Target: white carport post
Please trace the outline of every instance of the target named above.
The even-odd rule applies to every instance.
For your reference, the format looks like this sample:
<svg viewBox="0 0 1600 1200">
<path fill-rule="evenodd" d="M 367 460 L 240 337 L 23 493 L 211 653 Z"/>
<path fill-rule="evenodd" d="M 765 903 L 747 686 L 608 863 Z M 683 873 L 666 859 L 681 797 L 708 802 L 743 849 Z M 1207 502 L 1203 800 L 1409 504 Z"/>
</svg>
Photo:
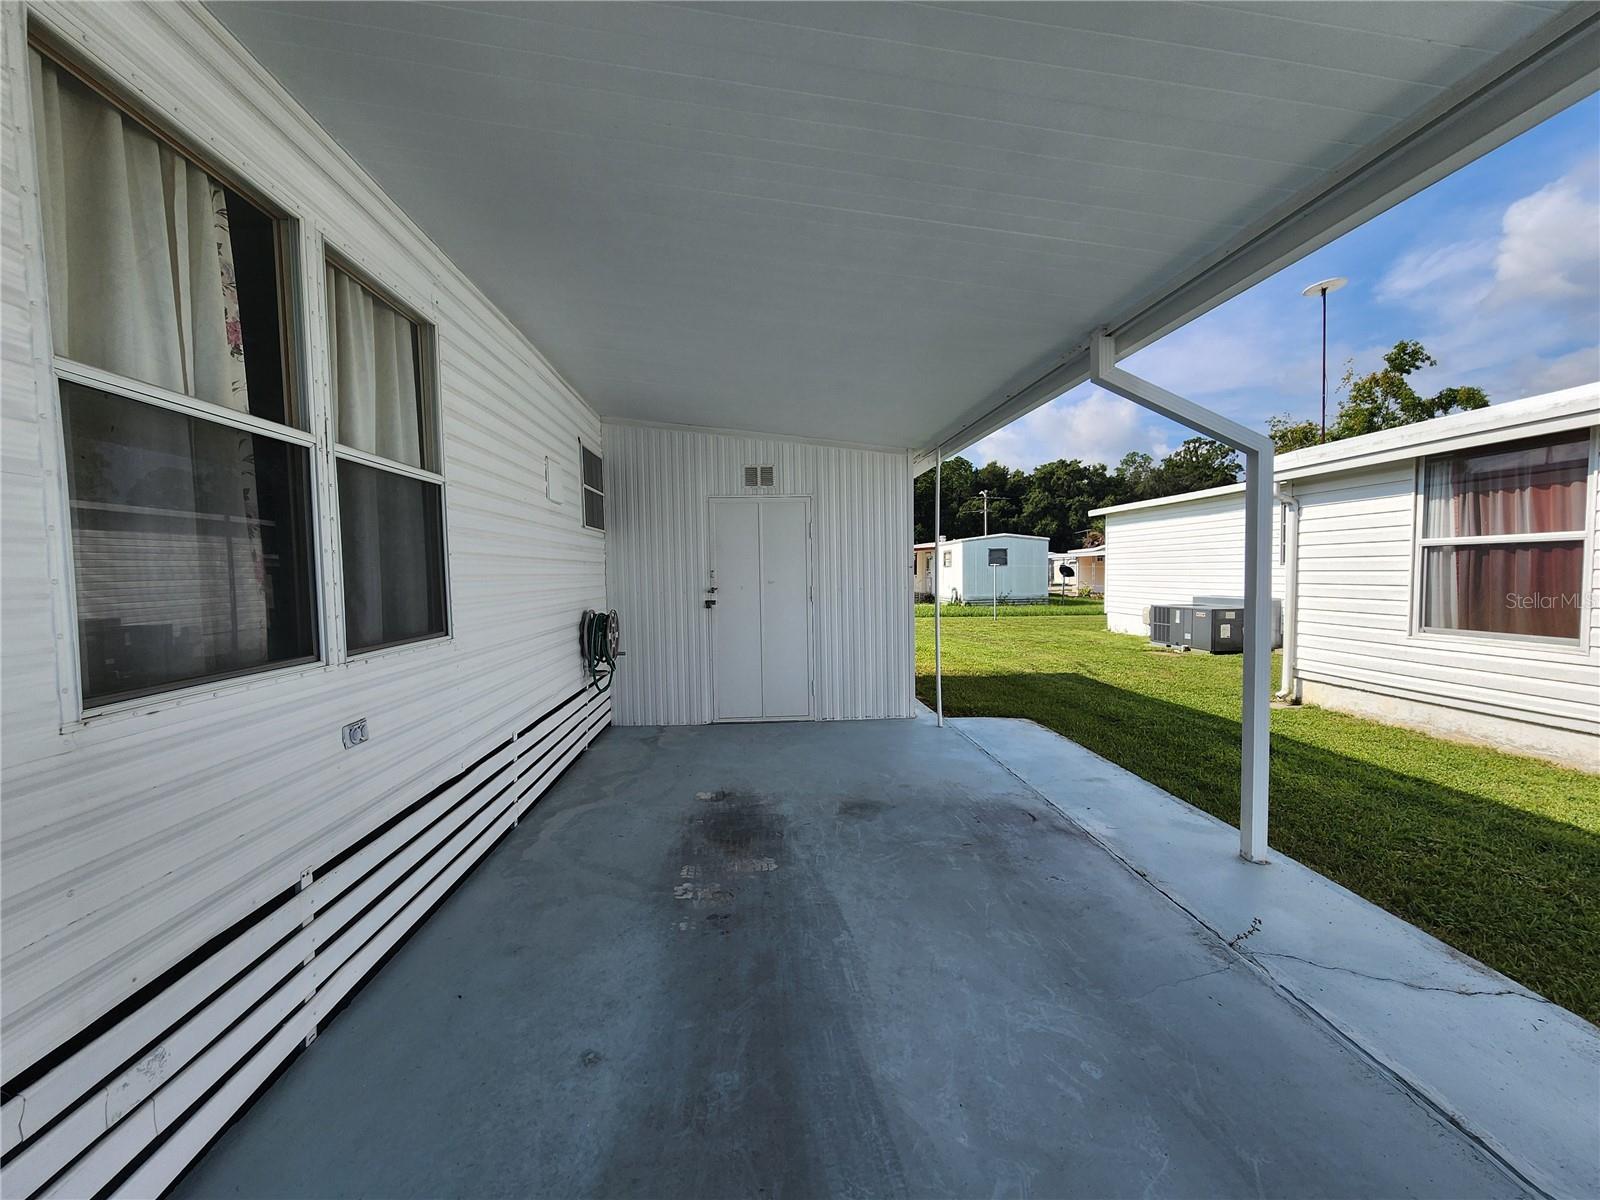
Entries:
<svg viewBox="0 0 1600 1200">
<path fill-rule="evenodd" d="M 1268 759 L 1270 728 L 1270 664 L 1272 643 L 1271 578 L 1273 484 L 1273 445 L 1267 437 L 1117 367 L 1114 338 L 1102 329 L 1091 337 L 1089 378 L 1096 385 L 1190 427 L 1243 453 L 1245 460 L 1245 610 L 1246 616 L 1243 690 L 1240 855 L 1257 864 L 1266 861 L 1268 817 Z"/>
<path fill-rule="evenodd" d="M 935 483 L 934 544 L 933 548 L 934 614 L 936 695 L 937 724 L 941 727 L 945 726 L 942 698 L 942 661 L 941 570 L 942 550 L 941 545 L 942 471 L 943 447 L 936 452 Z"/>
</svg>

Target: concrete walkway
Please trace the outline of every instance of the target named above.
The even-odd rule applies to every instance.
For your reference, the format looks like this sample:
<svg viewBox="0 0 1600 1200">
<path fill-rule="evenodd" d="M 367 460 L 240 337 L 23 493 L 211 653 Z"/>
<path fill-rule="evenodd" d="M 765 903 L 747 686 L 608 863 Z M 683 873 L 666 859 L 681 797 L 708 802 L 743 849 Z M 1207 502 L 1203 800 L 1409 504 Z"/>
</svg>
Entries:
<svg viewBox="0 0 1600 1200">
<path fill-rule="evenodd" d="M 793 1197 L 844 1196 L 1507 1196 L 1525 1191 L 1494 1159 L 1253 967 L 957 731 L 908 722 L 609 730 L 176 1190 L 180 1197 L 488 1196 Z M 1107 776 L 1086 784 L 1113 801 L 1123 783 Z"/>
<path fill-rule="evenodd" d="M 1224 936 L 1281 988 L 1327 1021 L 1402 1082 L 1496 1152 L 1519 1175 L 1547 1194 L 1577 1198 L 1600 1197 L 1600 1029 L 1280 853 L 1263 868 L 1237 859 L 1238 831 L 1042 726 L 1019 720 L 961 719 L 950 722 L 1209 928 Z"/>
</svg>

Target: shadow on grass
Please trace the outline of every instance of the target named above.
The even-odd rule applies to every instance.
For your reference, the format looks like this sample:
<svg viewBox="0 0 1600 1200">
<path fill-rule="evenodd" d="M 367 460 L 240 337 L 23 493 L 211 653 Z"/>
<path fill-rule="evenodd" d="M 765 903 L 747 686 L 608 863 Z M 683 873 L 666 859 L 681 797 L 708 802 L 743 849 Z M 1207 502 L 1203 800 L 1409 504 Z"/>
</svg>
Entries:
<svg viewBox="0 0 1600 1200">
<path fill-rule="evenodd" d="M 1505 803 L 1276 734 L 1271 745 L 1271 845 L 1569 1009 L 1600 1024 L 1600 836 Z M 946 714 L 1031 718 L 1221 819 L 1238 824 L 1241 723 L 1073 673 L 946 676 Z M 921 676 L 917 692 L 931 703 L 932 677 Z"/>
<path fill-rule="evenodd" d="M 1019 605 L 1001 605 L 997 612 L 990 604 L 980 603 L 969 605 L 946 605 L 943 610 L 943 619 L 956 621 L 977 620 L 991 621 L 998 617 L 999 621 L 1044 618 L 1057 620 L 1081 617 L 1104 621 L 1104 606 L 1098 601 L 1073 602 L 1067 601 L 1048 605 L 1027 604 Z M 932 603 L 919 603 L 914 606 L 914 617 L 931 621 L 934 615 Z"/>
</svg>

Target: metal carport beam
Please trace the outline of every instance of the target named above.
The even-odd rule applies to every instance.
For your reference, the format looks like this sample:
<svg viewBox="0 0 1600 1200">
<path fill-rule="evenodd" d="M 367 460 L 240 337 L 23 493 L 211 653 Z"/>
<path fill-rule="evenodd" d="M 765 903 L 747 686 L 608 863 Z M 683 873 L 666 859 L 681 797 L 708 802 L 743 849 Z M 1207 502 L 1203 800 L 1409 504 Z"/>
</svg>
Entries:
<svg viewBox="0 0 1600 1200">
<path fill-rule="evenodd" d="M 1243 453 L 1245 461 L 1245 616 L 1240 835 L 1240 855 L 1250 862 L 1265 863 L 1267 850 L 1272 628 L 1271 598 L 1272 510 L 1274 502 L 1273 444 L 1266 436 L 1117 367 L 1116 340 L 1103 328 L 1092 336 L 1089 347 L 1089 379 L 1099 387 L 1192 428 Z"/>
</svg>

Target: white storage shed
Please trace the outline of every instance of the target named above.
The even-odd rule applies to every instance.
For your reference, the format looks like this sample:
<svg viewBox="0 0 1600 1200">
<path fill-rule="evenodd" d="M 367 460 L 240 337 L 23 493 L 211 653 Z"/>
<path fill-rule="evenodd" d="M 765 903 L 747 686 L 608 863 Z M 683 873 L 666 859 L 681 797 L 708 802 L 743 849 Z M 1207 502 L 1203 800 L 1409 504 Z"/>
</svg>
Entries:
<svg viewBox="0 0 1600 1200">
<path fill-rule="evenodd" d="M 1049 592 L 1048 538 L 1029 535 L 991 534 L 967 539 L 951 539 L 939 543 L 941 573 L 939 589 L 946 603 L 991 604 L 997 596 L 1000 604 L 1043 603 Z M 1004 565 L 992 565 L 997 556 L 1004 559 Z"/>
<path fill-rule="evenodd" d="M 1312 702 L 1585 767 L 1600 768 L 1600 563 L 1595 544 L 1600 385 L 1588 385 L 1284 454 L 1275 462 L 1280 502 L 1274 524 L 1273 594 L 1283 603 L 1283 691 Z M 1237 486 L 1103 509 L 1107 531 L 1107 621 L 1112 630 L 1147 635 L 1149 605 L 1239 594 L 1243 573 L 1243 496 Z"/>
</svg>

